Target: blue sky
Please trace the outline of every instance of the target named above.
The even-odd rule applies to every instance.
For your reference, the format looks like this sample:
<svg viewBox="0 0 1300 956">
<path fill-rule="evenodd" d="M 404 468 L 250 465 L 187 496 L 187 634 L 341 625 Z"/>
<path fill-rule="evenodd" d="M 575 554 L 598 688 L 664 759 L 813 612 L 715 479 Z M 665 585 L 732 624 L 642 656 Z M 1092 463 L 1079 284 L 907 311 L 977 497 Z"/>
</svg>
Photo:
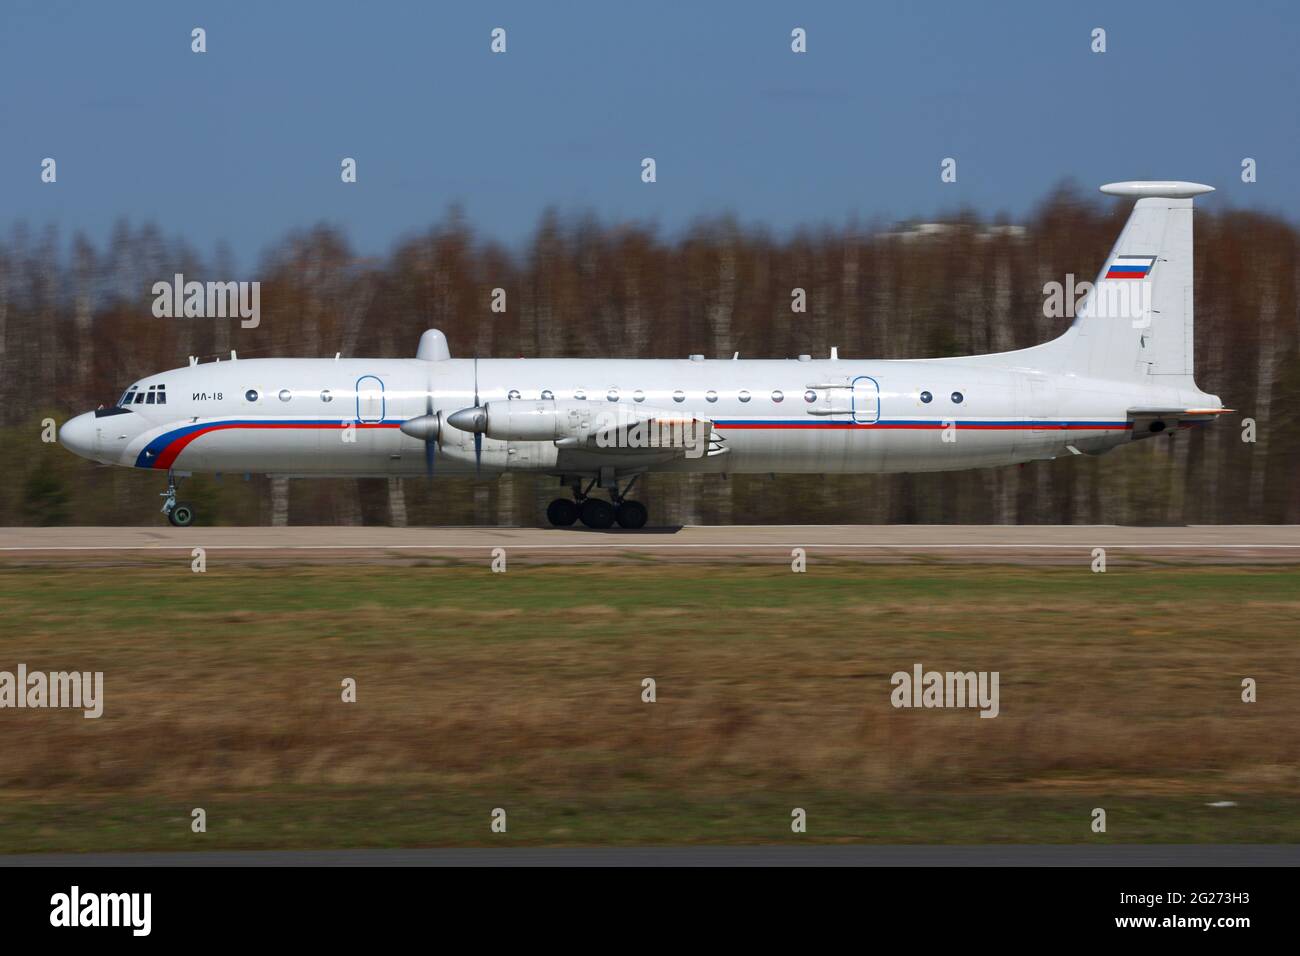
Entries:
<svg viewBox="0 0 1300 956">
<path fill-rule="evenodd" d="M 714 2 L 335 3 L 257 3 L 229 0 L 103 3 L 6 1 L 0 8 L 0 231 L 20 219 L 105 240 L 115 220 L 152 221 L 207 255 L 223 241 L 246 266 L 286 232 L 322 221 L 339 225 L 362 254 L 379 255 L 460 203 L 477 233 L 517 248 L 547 207 L 654 223 L 670 236 L 700 217 L 727 212 L 782 233 L 802 225 L 926 217 L 963 207 L 1021 217 L 1063 178 L 1085 187 L 1130 178 L 1188 178 L 1220 187 L 1211 203 L 1264 209 L 1299 219 L 1300 5 L 1283 2 L 1194 3 Z M 40 183 L 40 161 L 49 155 L 58 161 L 58 184 Z M 658 163 L 658 183 L 642 184 L 639 163 L 648 155 Z M 340 160 L 358 160 L 358 184 L 340 183 Z M 507 29 L 508 53 L 489 52 L 490 30 Z M 790 52 L 790 30 L 807 29 L 809 53 Z M 208 53 L 190 52 L 192 27 L 207 28 Z M 942 158 L 957 158 L 958 182 L 940 183 Z M 1258 160 L 1258 183 L 1239 180 L 1244 156 Z M 1107 29 L 1107 53 L 1089 51 L 1092 28 Z"/>
</svg>

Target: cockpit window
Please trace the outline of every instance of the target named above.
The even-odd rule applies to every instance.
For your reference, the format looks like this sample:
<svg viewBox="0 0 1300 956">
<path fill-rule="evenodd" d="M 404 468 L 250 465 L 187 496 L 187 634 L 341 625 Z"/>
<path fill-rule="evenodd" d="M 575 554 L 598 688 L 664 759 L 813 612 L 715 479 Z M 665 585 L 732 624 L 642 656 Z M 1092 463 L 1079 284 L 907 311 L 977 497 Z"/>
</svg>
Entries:
<svg viewBox="0 0 1300 956">
<path fill-rule="evenodd" d="M 142 389 L 137 385 L 132 385 L 124 392 L 118 403 L 118 407 L 125 407 L 134 404 L 167 404 L 165 384 L 150 385 L 146 389 Z"/>
</svg>

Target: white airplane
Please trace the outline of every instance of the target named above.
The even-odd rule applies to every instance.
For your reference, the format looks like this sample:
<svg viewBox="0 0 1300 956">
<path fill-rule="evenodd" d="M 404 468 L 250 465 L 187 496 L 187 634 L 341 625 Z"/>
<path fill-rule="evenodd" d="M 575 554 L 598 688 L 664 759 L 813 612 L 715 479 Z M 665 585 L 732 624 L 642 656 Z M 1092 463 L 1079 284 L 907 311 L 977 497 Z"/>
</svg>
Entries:
<svg viewBox="0 0 1300 956">
<path fill-rule="evenodd" d="M 465 476 L 528 472 L 553 476 L 573 491 L 546 509 L 552 525 L 639 528 L 648 520 L 645 506 L 627 496 L 639 476 L 648 472 L 772 473 L 868 473 L 958 470 L 1101 452 L 1230 411 L 1193 383 L 1192 198 L 1213 188 L 1187 182 L 1124 182 L 1101 187 L 1106 194 L 1137 197 L 1134 209 L 1072 325 L 1059 338 L 1028 349 L 969 357 L 911 360 L 810 359 L 787 360 L 537 359 L 452 359 L 441 331 L 423 332 L 415 359 L 260 359 L 194 364 L 147 377 L 128 387 L 115 406 L 75 416 L 62 427 L 58 438 L 70 451 L 97 462 L 163 471 L 168 479 L 163 510 L 173 525 L 189 526 L 195 512 L 176 498 L 177 479 L 197 472 L 262 473 L 279 476 Z M 590 495 L 595 486 L 607 492 L 610 502 Z"/>
</svg>

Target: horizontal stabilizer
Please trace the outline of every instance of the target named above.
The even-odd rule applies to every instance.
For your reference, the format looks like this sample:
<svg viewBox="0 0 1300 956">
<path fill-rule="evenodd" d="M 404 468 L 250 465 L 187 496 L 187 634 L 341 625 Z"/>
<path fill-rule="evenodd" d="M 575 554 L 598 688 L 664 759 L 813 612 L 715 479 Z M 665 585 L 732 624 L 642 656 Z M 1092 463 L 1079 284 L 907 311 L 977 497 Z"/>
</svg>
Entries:
<svg viewBox="0 0 1300 956">
<path fill-rule="evenodd" d="M 1223 408 L 1136 408 L 1128 410 L 1127 416 L 1131 429 L 1131 437 L 1135 440 L 1146 438 L 1172 429 L 1190 427 L 1212 421 L 1218 415 L 1232 413 L 1236 410 Z"/>
</svg>

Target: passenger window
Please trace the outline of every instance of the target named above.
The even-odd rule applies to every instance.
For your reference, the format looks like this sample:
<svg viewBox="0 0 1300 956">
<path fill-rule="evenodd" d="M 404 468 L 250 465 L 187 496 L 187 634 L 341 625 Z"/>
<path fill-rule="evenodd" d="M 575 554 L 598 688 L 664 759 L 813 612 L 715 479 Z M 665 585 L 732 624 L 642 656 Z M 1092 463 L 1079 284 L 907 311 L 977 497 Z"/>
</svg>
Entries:
<svg viewBox="0 0 1300 956">
<path fill-rule="evenodd" d="M 920 401 L 927 404 L 931 402 L 933 397 L 929 391 L 922 391 L 920 394 Z"/>
<path fill-rule="evenodd" d="M 513 389 L 508 392 L 507 400 L 519 400 L 521 397 L 521 393 L 517 390 Z"/>
<path fill-rule="evenodd" d="M 684 391 L 680 390 L 675 390 L 672 397 L 674 401 L 680 403 L 685 401 L 685 395 Z"/>
<path fill-rule="evenodd" d="M 543 400 L 553 400 L 554 396 L 553 392 L 548 389 L 543 389 L 540 394 L 540 398 Z"/>
<path fill-rule="evenodd" d="M 783 401 L 784 397 L 783 392 L 779 390 L 774 390 L 771 394 L 771 399 L 773 403 L 779 403 Z"/>
<path fill-rule="evenodd" d="M 633 397 L 635 402 L 643 402 L 645 399 L 645 395 L 644 390 L 638 389 L 634 392 Z"/>
<path fill-rule="evenodd" d="M 749 391 L 745 390 L 741 390 L 738 394 L 738 398 L 740 402 L 745 403 L 749 402 L 751 398 Z"/>
<path fill-rule="evenodd" d="M 324 389 L 320 394 L 320 400 L 324 403 L 328 403 L 332 401 L 333 397 L 330 389 Z"/>
<path fill-rule="evenodd" d="M 705 398 L 709 402 L 716 402 L 718 398 L 718 394 L 715 390 L 710 390 L 706 392 Z"/>
<path fill-rule="evenodd" d="M 610 388 L 607 393 L 607 400 L 610 402 L 617 402 L 619 398 L 619 393 L 617 389 Z"/>
</svg>

